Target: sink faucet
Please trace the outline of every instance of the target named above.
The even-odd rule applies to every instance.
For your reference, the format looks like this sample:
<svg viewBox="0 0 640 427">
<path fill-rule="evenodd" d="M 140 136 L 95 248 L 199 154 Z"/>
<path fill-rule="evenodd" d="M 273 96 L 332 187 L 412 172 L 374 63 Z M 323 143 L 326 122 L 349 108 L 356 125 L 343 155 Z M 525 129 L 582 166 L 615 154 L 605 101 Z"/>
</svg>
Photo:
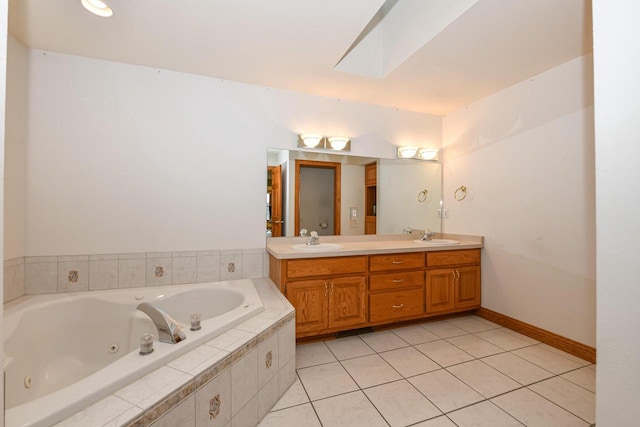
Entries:
<svg viewBox="0 0 640 427">
<path fill-rule="evenodd" d="M 423 235 L 420 239 L 421 240 L 426 241 L 430 241 L 436 234 L 435 232 L 431 232 L 430 230 L 426 230 Z"/>
<path fill-rule="evenodd" d="M 167 312 L 152 304 L 147 302 L 143 302 L 136 307 L 149 316 L 155 325 L 158 331 L 159 339 L 162 342 L 175 344 L 186 339 L 186 336 L 178 322 L 171 317 Z"/>
<path fill-rule="evenodd" d="M 307 245 L 318 245 L 319 243 L 319 237 L 317 232 L 315 231 L 311 231 L 310 233 L 310 237 L 306 244 Z"/>
</svg>

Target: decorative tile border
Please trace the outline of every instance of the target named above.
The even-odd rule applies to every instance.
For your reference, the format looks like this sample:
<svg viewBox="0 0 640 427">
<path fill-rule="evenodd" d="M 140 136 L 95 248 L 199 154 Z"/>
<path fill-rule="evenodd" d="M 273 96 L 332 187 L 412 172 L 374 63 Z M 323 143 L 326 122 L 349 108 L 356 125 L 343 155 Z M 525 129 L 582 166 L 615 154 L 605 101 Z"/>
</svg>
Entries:
<svg viewBox="0 0 640 427">
<path fill-rule="evenodd" d="M 98 290 L 193 283 L 215 282 L 223 280 L 262 278 L 268 275 L 268 257 L 265 248 L 248 248 L 250 249 L 135 253 L 89 255 L 24 257 L 5 261 L 5 277 L 17 277 L 17 283 L 10 282 L 9 291 L 5 290 L 5 302 L 27 295 Z"/>
</svg>

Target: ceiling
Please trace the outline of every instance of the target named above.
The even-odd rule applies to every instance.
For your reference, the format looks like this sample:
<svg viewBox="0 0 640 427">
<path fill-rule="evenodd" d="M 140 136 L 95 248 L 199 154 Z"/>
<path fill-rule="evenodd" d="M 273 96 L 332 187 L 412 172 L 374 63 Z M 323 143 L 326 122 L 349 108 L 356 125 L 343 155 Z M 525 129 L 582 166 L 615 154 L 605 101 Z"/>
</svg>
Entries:
<svg viewBox="0 0 640 427">
<path fill-rule="evenodd" d="M 23 43 L 31 48 L 171 70 L 426 113 L 442 115 L 591 51 L 591 2 L 587 0 L 386 0 L 304 0 L 106 0 L 115 12 L 112 18 L 99 18 L 85 11 L 78 0 L 9 0 L 9 31 Z M 379 67 L 378 61 L 390 56 L 394 59 Z M 357 62 L 355 67 L 345 67 L 348 61 Z M 371 63 L 358 61 L 366 55 Z"/>
</svg>

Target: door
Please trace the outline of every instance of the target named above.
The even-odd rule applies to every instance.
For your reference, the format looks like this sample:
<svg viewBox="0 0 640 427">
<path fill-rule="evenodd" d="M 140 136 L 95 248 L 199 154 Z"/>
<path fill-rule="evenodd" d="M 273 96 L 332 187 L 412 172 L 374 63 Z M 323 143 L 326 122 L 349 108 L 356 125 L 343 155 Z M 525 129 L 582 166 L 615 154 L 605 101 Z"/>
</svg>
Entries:
<svg viewBox="0 0 640 427">
<path fill-rule="evenodd" d="M 286 297 L 294 307 L 296 311 L 296 330 L 297 334 L 327 329 L 328 325 L 328 310 L 327 306 L 328 292 L 328 280 L 308 280 L 306 281 L 297 282 L 287 284 Z"/>
<path fill-rule="evenodd" d="M 329 281 L 329 328 L 352 326 L 365 323 L 367 319 L 365 295 L 365 278 L 361 276 L 356 276 L 352 277 L 336 278 Z"/>
<path fill-rule="evenodd" d="M 456 276 L 453 269 L 448 268 L 446 269 L 427 270 L 426 291 L 426 312 L 429 313 L 454 309 L 454 292 L 453 287 Z"/>
<path fill-rule="evenodd" d="M 282 210 L 282 180 L 281 165 L 276 166 L 268 166 L 268 185 L 268 206 L 268 229 L 270 225 L 271 237 L 278 237 L 282 236 L 282 228 L 284 223 Z"/>
<path fill-rule="evenodd" d="M 329 162 L 302 160 L 295 160 L 294 216 L 294 234 L 298 236 L 301 228 L 305 228 L 309 231 L 317 231 L 319 235 L 340 235 L 341 183 L 341 164 L 336 162 Z M 323 177 L 323 182 L 318 181 L 317 177 Z M 313 179 L 311 175 L 318 175 Z"/>
</svg>

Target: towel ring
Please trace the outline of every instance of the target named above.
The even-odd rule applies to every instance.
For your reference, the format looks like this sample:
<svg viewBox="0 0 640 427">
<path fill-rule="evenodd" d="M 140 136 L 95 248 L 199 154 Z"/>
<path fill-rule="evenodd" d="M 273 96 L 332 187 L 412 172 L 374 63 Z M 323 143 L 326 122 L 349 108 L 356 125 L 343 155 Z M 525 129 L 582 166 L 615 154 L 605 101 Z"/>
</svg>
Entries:
<svg viewBox="0 0 640 427">
<path fill-rule="evenodd" d="M 430 193 L 429 192 L 427 189 L 423 189 L 425 190 L 420 191 L 417 196 L 418 202 L 424 202 L 428 200 L 429 198 Z"/>
<path fill-rule="evenodd" d="M 464 200 L 467 194 L 467 190 L 466 186 L 463 185 L 456 189 L 454 193 L 454 197 L 456 201 L 460 201 Z"/>
</svg>

